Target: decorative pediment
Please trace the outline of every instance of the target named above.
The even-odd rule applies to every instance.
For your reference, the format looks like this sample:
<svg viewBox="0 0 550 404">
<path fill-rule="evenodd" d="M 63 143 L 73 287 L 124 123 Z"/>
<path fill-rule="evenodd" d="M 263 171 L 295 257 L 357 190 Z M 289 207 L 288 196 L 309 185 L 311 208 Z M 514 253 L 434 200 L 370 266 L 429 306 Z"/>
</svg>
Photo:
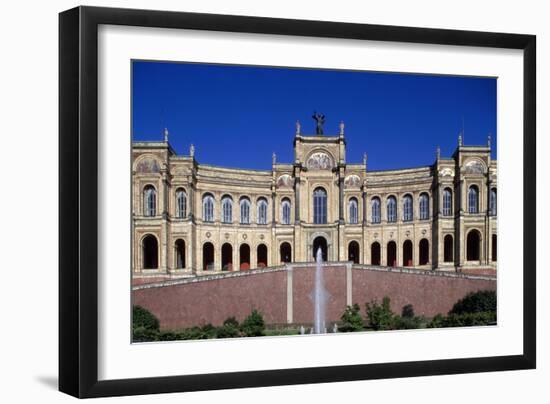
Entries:
<svg viewBox="0 0 550 404">
<path fill-rule="evenodd" d="M 329 170 L 333 167 L 332 160 L 329 155 L 323 152 L 316 152 L 311 155 L 307 161 L 306 165 L 308 169 L 315 170 Z"/>
<path fill-rule="evenodd" d="M 139 173 L 158 173 L 160 172 L 160 168 L 158 162 L 154 159 L 152 159 L 146 158 L 142 160 L 137 164 L 136 171 Z"/>
<path fill-rule="evenodd" d="M 359 176 L 355 175 L 350 175 L 345 178 L 345 182 L 344 183 L 346 188 L 359 188 L 361 185 L 361 180 Z"/>
<path fill-rule="evenodd" d="M 294 182 L 293 178 L 289 175 L 288 174 L 284 174 L 280 176 L 279 176 L 276 183 L 278 188 L 285 187 L 293 187 L 294 183 Z"/>
<path fill-rule="evenodd" d="M 485 166 L 481 161 L 477 160 L 469 160 L 465 165 L 465 170 L 464 168 L 465 173 L 474 174 L 481 174 L 485 173 Z"/>
</svg>

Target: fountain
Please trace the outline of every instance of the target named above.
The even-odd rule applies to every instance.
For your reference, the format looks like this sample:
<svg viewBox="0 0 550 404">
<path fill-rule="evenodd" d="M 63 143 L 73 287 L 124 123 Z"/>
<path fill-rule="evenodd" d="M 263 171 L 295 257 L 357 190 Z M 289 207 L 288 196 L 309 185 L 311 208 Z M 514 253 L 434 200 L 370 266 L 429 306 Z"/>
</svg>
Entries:
<svg viewBox="0 0 550 404">
<path fill-rule="evenodd" d="M 318 334 L 326 333 L 325 320 L 325 309 L 327 297 L 327 293 L 324 287 L 324 283 L 322 265 L 322 251 L 319 247 L 316 254 L 316 266 L 313 298 L 314 304 L 314 322 L 313 333 Z"/>
</svg>

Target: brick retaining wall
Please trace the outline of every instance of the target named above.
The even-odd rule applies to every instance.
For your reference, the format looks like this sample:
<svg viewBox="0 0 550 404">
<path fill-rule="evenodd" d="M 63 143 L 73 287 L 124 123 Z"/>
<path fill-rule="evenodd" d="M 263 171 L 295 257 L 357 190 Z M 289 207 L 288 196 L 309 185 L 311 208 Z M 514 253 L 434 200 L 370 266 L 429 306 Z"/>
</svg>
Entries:
<svg viewBox="0 0 550 404">
<path fill-rule="evenodd" d="M 227 317 L 234 316 L 241 322 L 253 309 L 259 310 L 268 324 L 297 323 L 311 323 L 313 318 L 312 293 L 315 269 L 314 264 L 293 264 L 286 267 L 221 274 L 143 285 L 134 285 L 133 290 L 133 303 L 145 307 L 158 317 L 163 329 L 181 328 L 210 323 L 220 325 Z M 405 304 L 412 304 L 416 314 L 430 317 L 438 313 L 447 313 L 454 303 L 469 292 L 487 289 L 496 290 L 496 281 L 495 277 L 406 269 L 365 267 L 343 263 L 327 263 L 324 268 L 325 287 L 329 295 L 326 313 L 328 322 L 338 321 L 348 303 L 359 303 L 363 314 L 365 303 L 374 299 L 381 300 L 385 295 L 391 298 L 394 312 L 399 313 Z"/>
</svg>

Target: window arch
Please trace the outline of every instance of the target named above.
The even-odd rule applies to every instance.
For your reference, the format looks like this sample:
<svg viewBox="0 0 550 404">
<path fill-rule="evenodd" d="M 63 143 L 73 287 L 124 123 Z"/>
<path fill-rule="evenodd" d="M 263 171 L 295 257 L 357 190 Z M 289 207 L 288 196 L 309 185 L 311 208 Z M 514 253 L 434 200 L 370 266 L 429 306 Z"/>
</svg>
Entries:
<svg viewBox="0 0 550 404">
<path fill-rule="evenodd" d="M 246 270 L 250 269 L 250 246 L 247 244 L 242 244 L 239 248 L 239 260 L 240 264 L 239 269 L 242 270 Z"/>
<path fill-rule="evenodd" d="M 371 265 L 374 265 L 379 266 L 381 262 L 381 247 L 379 243 L 374 241 L 371 245 Z"/>
<path fill-rule="evenodd" d="M 144 186 L 143 195 L 143 206 L 144 210 L 143 212 L 144 216 L 151 217 L 156 216 L 156 191 L 155 187 L 151 185 Z"/>
<path fill-rule="evenodd" d="M 420 220 L 428 220 L 429 218 L 429 195 L 426 193 L 421 193 L 419 199 L 419 210 Z"/>
<path fill-rule="evenodd" d="M 351 198 L 349 201 L 349 223 L 353 224 L 357 224 L 358 222 L 358 202 L 356 198 Z"/>
<path fill-rule="evenodd" d="M 446 216 L 451 216 L 452 214 L 452 192 L 450 188 L 445 188 L 443 192 L 443 215 Z"/>
<path fill-rule="evenodd" d="M 390 196 L 387 200 L 387 221 L 390 222 L 396 222 L 397 220 L 397 204 L 396 199 L 394 196 Z"/>
<path fill-rule="evenodd" d="M 389 241 L 387 245 L 387 254 L 386 260 L 387 266 L 390 266 L 395 267 L 397 264 L 397 259 L 396 261 L 397 253 L 397 247 L 395 241 Z"/>
<path fill-rule="evenodd" d="M 287 198 L 286 198 L 282 200 L 281 207 L 281 220 L 282 224 L 289 225 L 291 222 L 291 204 L 289 199 Z"/>
<path fill-rule="evenodd" d="M 214 245 L 210 242 L 205 242 L 203 245 L 203 270 L 213 270 L 214 268 Z"/>
<path fill-rule="evenodd" d="M 214 199 L 212 195 L 210 194 L 206 194 L 203 198 L 203 221 L 208 222 L 213 222 L 214 220 Z"/>
<path fill-rule="evenodd" d="M 492 188 L 490 192 L 490 215 L 492 216 L 496 216 L 497 214 L 497 192 L 496 188 Z"/>
<path fill-rule="evenodd" d="M 360 258 L 360 250 L 359 243 L 356 241 L 351 241 L 348 246 L 348 261 L 352 261 L 355 264 L 359 264 Z"/>
<path fill-rule="evenodd" d="M 292 256 L 292 248 L 289 242 L 283 242 L 280 246 L 280 262 L 282 263 L 286 263 L 291 262 Z"/>
<path fill-rule="evenodd" d="M 313 193 L 314 223 L 317 224 L 327 224 L 327 191 L 323 188 L 320 187 L 315 189 Z"/>
<path fill-rule="evenodd" d="M 264 198 L 259 198 L 257 204 L 257 223 L 260 224 L 267 224 L 268 206 L 267 200 Z"/>
<path fill-rule="evenodd" d="M 233 248 L 231 244 L 229 243 L 224 243 L 222 246 L 221 251 L 221 255 L 222 271 L 232 271 L 233 269 Z"/>
<path fill-rule="evenodd" d="M 179 218 L 185 218 L 187 213 L 187 196 L 185 190 L 182 188 L 178 188 L 176 191 L 176 217 Z"/>
<path fill-rule="evenodd" d="M 221 203 L 222 207 L 222 222 L 225 223 L 232 223 L 232 219 L 233 203 L 232 199 L 230 196 L 226 195 L 226 196 L 222 197 Z"/>
<path fill-rule="evenodd" d="M 158 242 L 155 236 L 151 234 L 148 234 L 143 238 L 142 247 L 143 269 L 158 269 Z"/>
<path fill-rule="evenodd" d="M 467 257 L 467 261 L 480 261 L 480 253 L 481 237 L 479 231 L 473 229 L 468 233 L 467 238 L 466 253 Z"/>
<path fill-rule="evenodd" d="M 444 262 L 453 262 L 454 260 L 454 249 L 453 236 L 449 234 L 446 234 L 444 238 Z"/>
<path fill-rule="evenodd" d="M 425 265 L 429 264 L 429 241 L 424 238 L 420 240 L 419 245 L 419 265 Z"/>
<path fill-rule="evenodd" d="M 185 259 L 185 243 L 183 239 L 178 239 L 175 243 L 175 263 L 176 269 L 180 269 L 185 268 L 186 264 Z"/>
<path fill-rule="evenodd" d="M 468 194 L 468 212 L 471 213 L 478 213 L 479 211 L 479 191 L 477 185 L 473 185 L 469 187 Z"/>
<path fill-rule="evenodd" d="M 413 221 L 413 201 L 412 196 L 407 194 L 403 198 L 403 221 L 409 222 L 408 221 Z"/>
<path fill-rule="evenodd" d="M 243 224 L 250 224 L 250 202 L 248 198 L 245 197 L 240 199 L 240 223 Z"/>
<path fill-rule="evenodd" d="M 403 267 L 412 266 L 413 264 L 413 245 L 411 240 L 405 240 L 403 244 L 403 258 L 402 256 L 403 264 L 402 262 Z"/>
<path fill-rule="evenodd" d="M 380 202 L 380 198 L 376 197 L 375 197 L 371 199 L 371 211 L 372 217 L 371 219 L 372 223 L 377 224 L 381 222 L 381 211 L 380 206 L 381 206 Z"/>
<path fill-rule="evenodd" d="M 261 268 L 269 266 L 268 265 L 268 250 L 266 245 L 264 244 L 259 244 L 257 247 L 257 268 Z"/>
</svg>

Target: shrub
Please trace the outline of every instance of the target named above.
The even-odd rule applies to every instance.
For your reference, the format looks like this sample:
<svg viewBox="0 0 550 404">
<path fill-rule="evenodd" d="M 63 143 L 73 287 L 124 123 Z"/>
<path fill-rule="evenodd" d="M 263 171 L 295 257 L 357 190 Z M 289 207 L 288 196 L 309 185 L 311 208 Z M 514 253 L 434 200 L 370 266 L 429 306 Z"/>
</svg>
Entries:
<svg viewBox="0 0 550 404">
<path fill-rule="evenodd" d="M 360 308 L 358 304 L 354 304 L 353 306 L 347 306 L 344 312 L 341 317 L 342 325 L 338 329 L 339 331 L 346 332 L 350 332 L 359 331 L 363 329 L 363 320 L 360 314 Z"/>
<path fill-rule="evenodd" d="M 241 330 L 245 336 L 250 337 L 260 336 L 264 335 L 265 325 L 263 317 L 257 310 L 253 310 L 249 316 L 245 319 L 241 325 Z"/>
<path fill-rule="evenodd" d="M 148 329 L 142 326 L 138 326 L 140 327 L 134 327 L 133 329 L 132 340 L 134 342 L 148 342 L 157 341 L 159 338 L 159 332 L 156 330 Z"/>
<path fill-rule="evenodd" d="M 375 330 L 388 330 L 394 328 L 394 314 L 391 310 L 390 303 L 390 298 L 386 296 L 382 299 L 382 304 L 379 304 L 375 301 L 366 304 L 366 311 L 369 324 L 370 327 Z"/>
<path fill-rule="evenodd" d="M 404 306 L 403 305 L 401 317 L 402 316 L 404 318 L 414 318 L 415 316 L 413 306 L 412 304 L 408 304 Z"/>
<path fill-rule="evenodd" d="M 422 327 L 424 319 L 420 317 L 415 317 L 395 316 L 393 320 L 393 328 L 398 330 L 409 329 L 417 329 Z"/>
<path fill-rule="evenodd" d="M 234 338 L 240 336 L 239 328 L 239 324 L 235 317 L 231 317 L 226 319 L 221 327 L 216 328 L 216 338 Z"/>
<path fill-rule="evenodd" d="M 490 312 L 463 313 L 461 314 L 451 314 L 446 317 L 439 315 L 433 318 L 431 322 L 428 325 L 429 328 L 454 327 L 479 326 L 492 324 L 496 323 L 496 312 L 488 311 Z"/>
<path fill-rule="evenodd" d="M 472 292 L 467 295 L 455 303 L 449 314 L 477 313 L 482 312 L 496 312 L 496 291 L 485 290 L 485 291 Z"/>
<path fill-rule="evenodd" d="M 148 330 L 154 330 L 159 331 L 159 321 L 154 315 L 144 308 L 138 305 L 134 305 L 133 308 L 132 320 L 133 322 L 133 328 L 136 329 L 141 327 Z"/>
</svg>

